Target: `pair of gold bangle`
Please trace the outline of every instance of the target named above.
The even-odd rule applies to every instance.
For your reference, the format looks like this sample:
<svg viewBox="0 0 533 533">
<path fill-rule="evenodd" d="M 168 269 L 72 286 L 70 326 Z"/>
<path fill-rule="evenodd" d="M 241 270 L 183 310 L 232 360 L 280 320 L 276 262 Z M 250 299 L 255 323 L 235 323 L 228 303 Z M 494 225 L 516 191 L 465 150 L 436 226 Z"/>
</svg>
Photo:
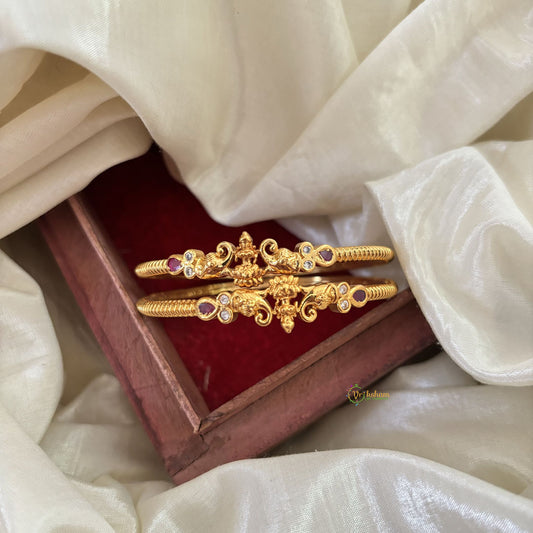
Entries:
<svg viewBox="0 0 533 533">
<path fill-rule="evenodd" d="M 217 319 L 224 324 L 232 323 L 239 314 L 253 318 L 259 326 L 268 326 L 274 316 L 279 319 L 284 330 L 289 333 L 293 330 L 295 318 L 299 317 L 305 322 L 312 322 L 316 319 L 318 310 L 329 308 L 340 313 L 348 313 L 352 307 L 361 308 L 369 301 L 392 298 L 398 291 L 394 281 L 350 276 L 312 275 L 326 270 L 330 272 L 338 267 L 351 268 L 389 262 L 395 257 L 391 249 L 383 246 L 334 247 L 327 245 L 315 247 L 309 242 L 298 243 L 294 251 L 279 247 L 274 239 L 265 239 L 257 249 L 249 234 L 243 231 L 237 246 L 225 241 L 217 246 L 216 251 L 206 254 L 199 250 L 190 249 L 181 254 L 174 254 L 167 258 L 139 264 L 134 271 L 140 278 L 156 278 L 174 276 L 203 280 L 228 279 L 233 281 L 213 283 L 205 286 L 153 294 L 140 299 L 137 303 L 138 310 L 144 315 L 154 317 L 197 317 L 205 321 Z M 263 264 L 257 264 L 260 256 Z"/>
</svg>

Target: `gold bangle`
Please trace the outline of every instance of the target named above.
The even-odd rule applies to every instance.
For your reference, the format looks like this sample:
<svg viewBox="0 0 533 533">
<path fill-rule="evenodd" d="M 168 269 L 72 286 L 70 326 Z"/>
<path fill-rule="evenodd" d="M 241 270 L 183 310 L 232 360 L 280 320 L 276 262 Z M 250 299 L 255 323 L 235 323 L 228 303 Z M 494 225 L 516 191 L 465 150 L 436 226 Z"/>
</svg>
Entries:
<svg viewBox="0 0 533 533">
<path fill-rule="evenodd" d="M 250 288 L 260 285 L 266 277 L 274 275 L 298 275 L 307 274 L 345 263 L 345 268 L 364 266 L 380 263 L 387 263 L 393 259 L 394 253 L 390 248 L 382 246 L 333 247 L 329 245 L 314 246 L 309 242 L 300 242 L 293 251 L 279 247 L 275 239 L 264 239 L 258 249 L 254 245 L 252 239 L 247 232 L 242 232 L 238 246 L 225 241 L 218 244 L 216 251 L 205 254 L 201 250 L 190 249 L 181 254 L 173 254 L 169 258 L 140 263 L 134 271 L 140 278 L 148 278 L 174 276 L 183 276 L 188 279 L 223 279 L 231 278 L 237 286 Z M 256 263 L 260 255 L 264 263 L 263 267 Z"/>
<path fill-rule="evenodd" d="M 155 317 L 197 317 L 205 321 L 217 319 L 222 323 L 227 324 L 233 322 L 239 314 L 253 318 L 259 326 L 268 326 L 274 316 L 280 319 L 282 328 L 289 334 L 292 330 L 297 316 L 305 322 L 312 322 L 316 319 L 318 310 L 329 308 L 340 313 L 348 313 L 352 307 L 360 308 L 370 301 L 390 298 L 398 292 L 394 281 L 365 278 L 331 276 L 327 277 L 319 276 L 300 277 L 291 275 L 278 275 L 270 278 L 254 288 L 241 288 L 230 282 L 210 284 L 205 286 L 153 294 L 143 298 L 137 302 L 137 308 L 144 315 Z M 273 300 L 273 306 L 267 299 Z"/>
</svg>

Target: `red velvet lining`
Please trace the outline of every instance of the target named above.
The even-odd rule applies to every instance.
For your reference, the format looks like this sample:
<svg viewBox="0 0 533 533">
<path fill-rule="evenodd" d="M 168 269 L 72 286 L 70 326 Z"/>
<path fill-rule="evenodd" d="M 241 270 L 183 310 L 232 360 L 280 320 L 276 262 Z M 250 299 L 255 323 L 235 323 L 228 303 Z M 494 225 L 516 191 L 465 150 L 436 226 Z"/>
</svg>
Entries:
<svg viewBox="0 0 533 533">
<path fill-rule="evenodd" d="M 213 251 L 219 242 L 225 240 L 236 243 L 243 229 L 249 232 L 257 245 L 265 238 L 272 237 L 282 246 L 292 249 L 299 240 L 273 221 L 251 224 L 245 227 L 226 227 L 212 220 L 200 204 L 186 188 L 173 180 L 166 169 L 159 151 L 154 148 L 140 158 L 119 165 L 103 173 L 86 190 L 86 196 L 133 275 L 135 265 L 146 260 L 163 258 L 173 253 L 181 253 L 188 248 L 196 248 L 206 252 Z M 216 320 L 204 322 L 196 318 L 178 319 L 162 319 L 165 329 L 210 408 L 214 409 L 244 390 L 301 355 L 375 306 L 372 304 L 344 315 L 327 311 L 320 312 L 316 321 L 309 325 L 298 320 L 290 336 L 283 331 L 276 318 L 268 328 L 258 327 L 253 320 L 241 316 L 231 325 L 222 325 Z M 139 285 L 148 293 L 194 285 L 191 281 L 173 279 L 169 280 L 138 280 Z"/>
</svg>

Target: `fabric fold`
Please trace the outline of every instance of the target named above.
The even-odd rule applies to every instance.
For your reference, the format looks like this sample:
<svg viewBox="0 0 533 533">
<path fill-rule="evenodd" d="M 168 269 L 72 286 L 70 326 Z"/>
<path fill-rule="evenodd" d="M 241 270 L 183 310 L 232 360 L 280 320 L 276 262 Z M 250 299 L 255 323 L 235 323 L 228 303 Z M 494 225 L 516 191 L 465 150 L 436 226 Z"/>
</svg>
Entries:
<svg viewBox="0 0 533 533">
<path fill-rule="evenodd" d="M 58 405 L 63 383 L 61 354 L 53 326 L 51 321 L 40 288 L 33 280 L 0 249 L 0 402 L 34 442 L 38 442 L 45 432 Z"/>
<path fill-rule="evenodd" d="M 381 212 L 386 213 L 385 220 L 405 275 L 416 298 L 438 339 L 448 354 L 465 370 L 482 382 L 511 385 L 533 385 L 533 361 L 531 349 L 533 345 L 533 279 L 531 275 L 533 261 L 533 140 L 514 143 L 492 142 L 448 152 L 388 178 L 367 184 Z"/>
</svg>

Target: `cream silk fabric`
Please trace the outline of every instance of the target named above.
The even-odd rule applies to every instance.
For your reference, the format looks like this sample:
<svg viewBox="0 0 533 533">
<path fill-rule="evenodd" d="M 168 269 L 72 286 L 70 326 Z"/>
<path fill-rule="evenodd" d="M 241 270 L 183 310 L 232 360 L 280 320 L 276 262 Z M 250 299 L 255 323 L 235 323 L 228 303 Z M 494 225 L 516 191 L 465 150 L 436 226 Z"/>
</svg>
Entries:
<svg viewBox="0 0 533 533">
<path fill-rule="evenodd" d="M 115 1 L 0 0 L 0 236 L 5 236 L 0 254 L 0 528 L 10 532 L 75 531 L 528 531 L 533 530 L 533 3 L 529 0 L 377 0 L 119 2 Z M 393 244 L 400 261 L 381 270 L 410 286 L 445 351 L 430 361 L 399 369 L 378 386 L 392 395 L 388 400 L 345 405 L 275 451 L 272 457 L 227 464 L 175 489 L 169 481 L 34 227 L 12 233 L 84 186 L 104 169 L 145 152 L 153 138 L 164 150 L 171 170 L 178 166 L 182 179 L 218 221 L 233 225 L 275 217 L 300 236 L 317 242 Z"/>
</svg>

